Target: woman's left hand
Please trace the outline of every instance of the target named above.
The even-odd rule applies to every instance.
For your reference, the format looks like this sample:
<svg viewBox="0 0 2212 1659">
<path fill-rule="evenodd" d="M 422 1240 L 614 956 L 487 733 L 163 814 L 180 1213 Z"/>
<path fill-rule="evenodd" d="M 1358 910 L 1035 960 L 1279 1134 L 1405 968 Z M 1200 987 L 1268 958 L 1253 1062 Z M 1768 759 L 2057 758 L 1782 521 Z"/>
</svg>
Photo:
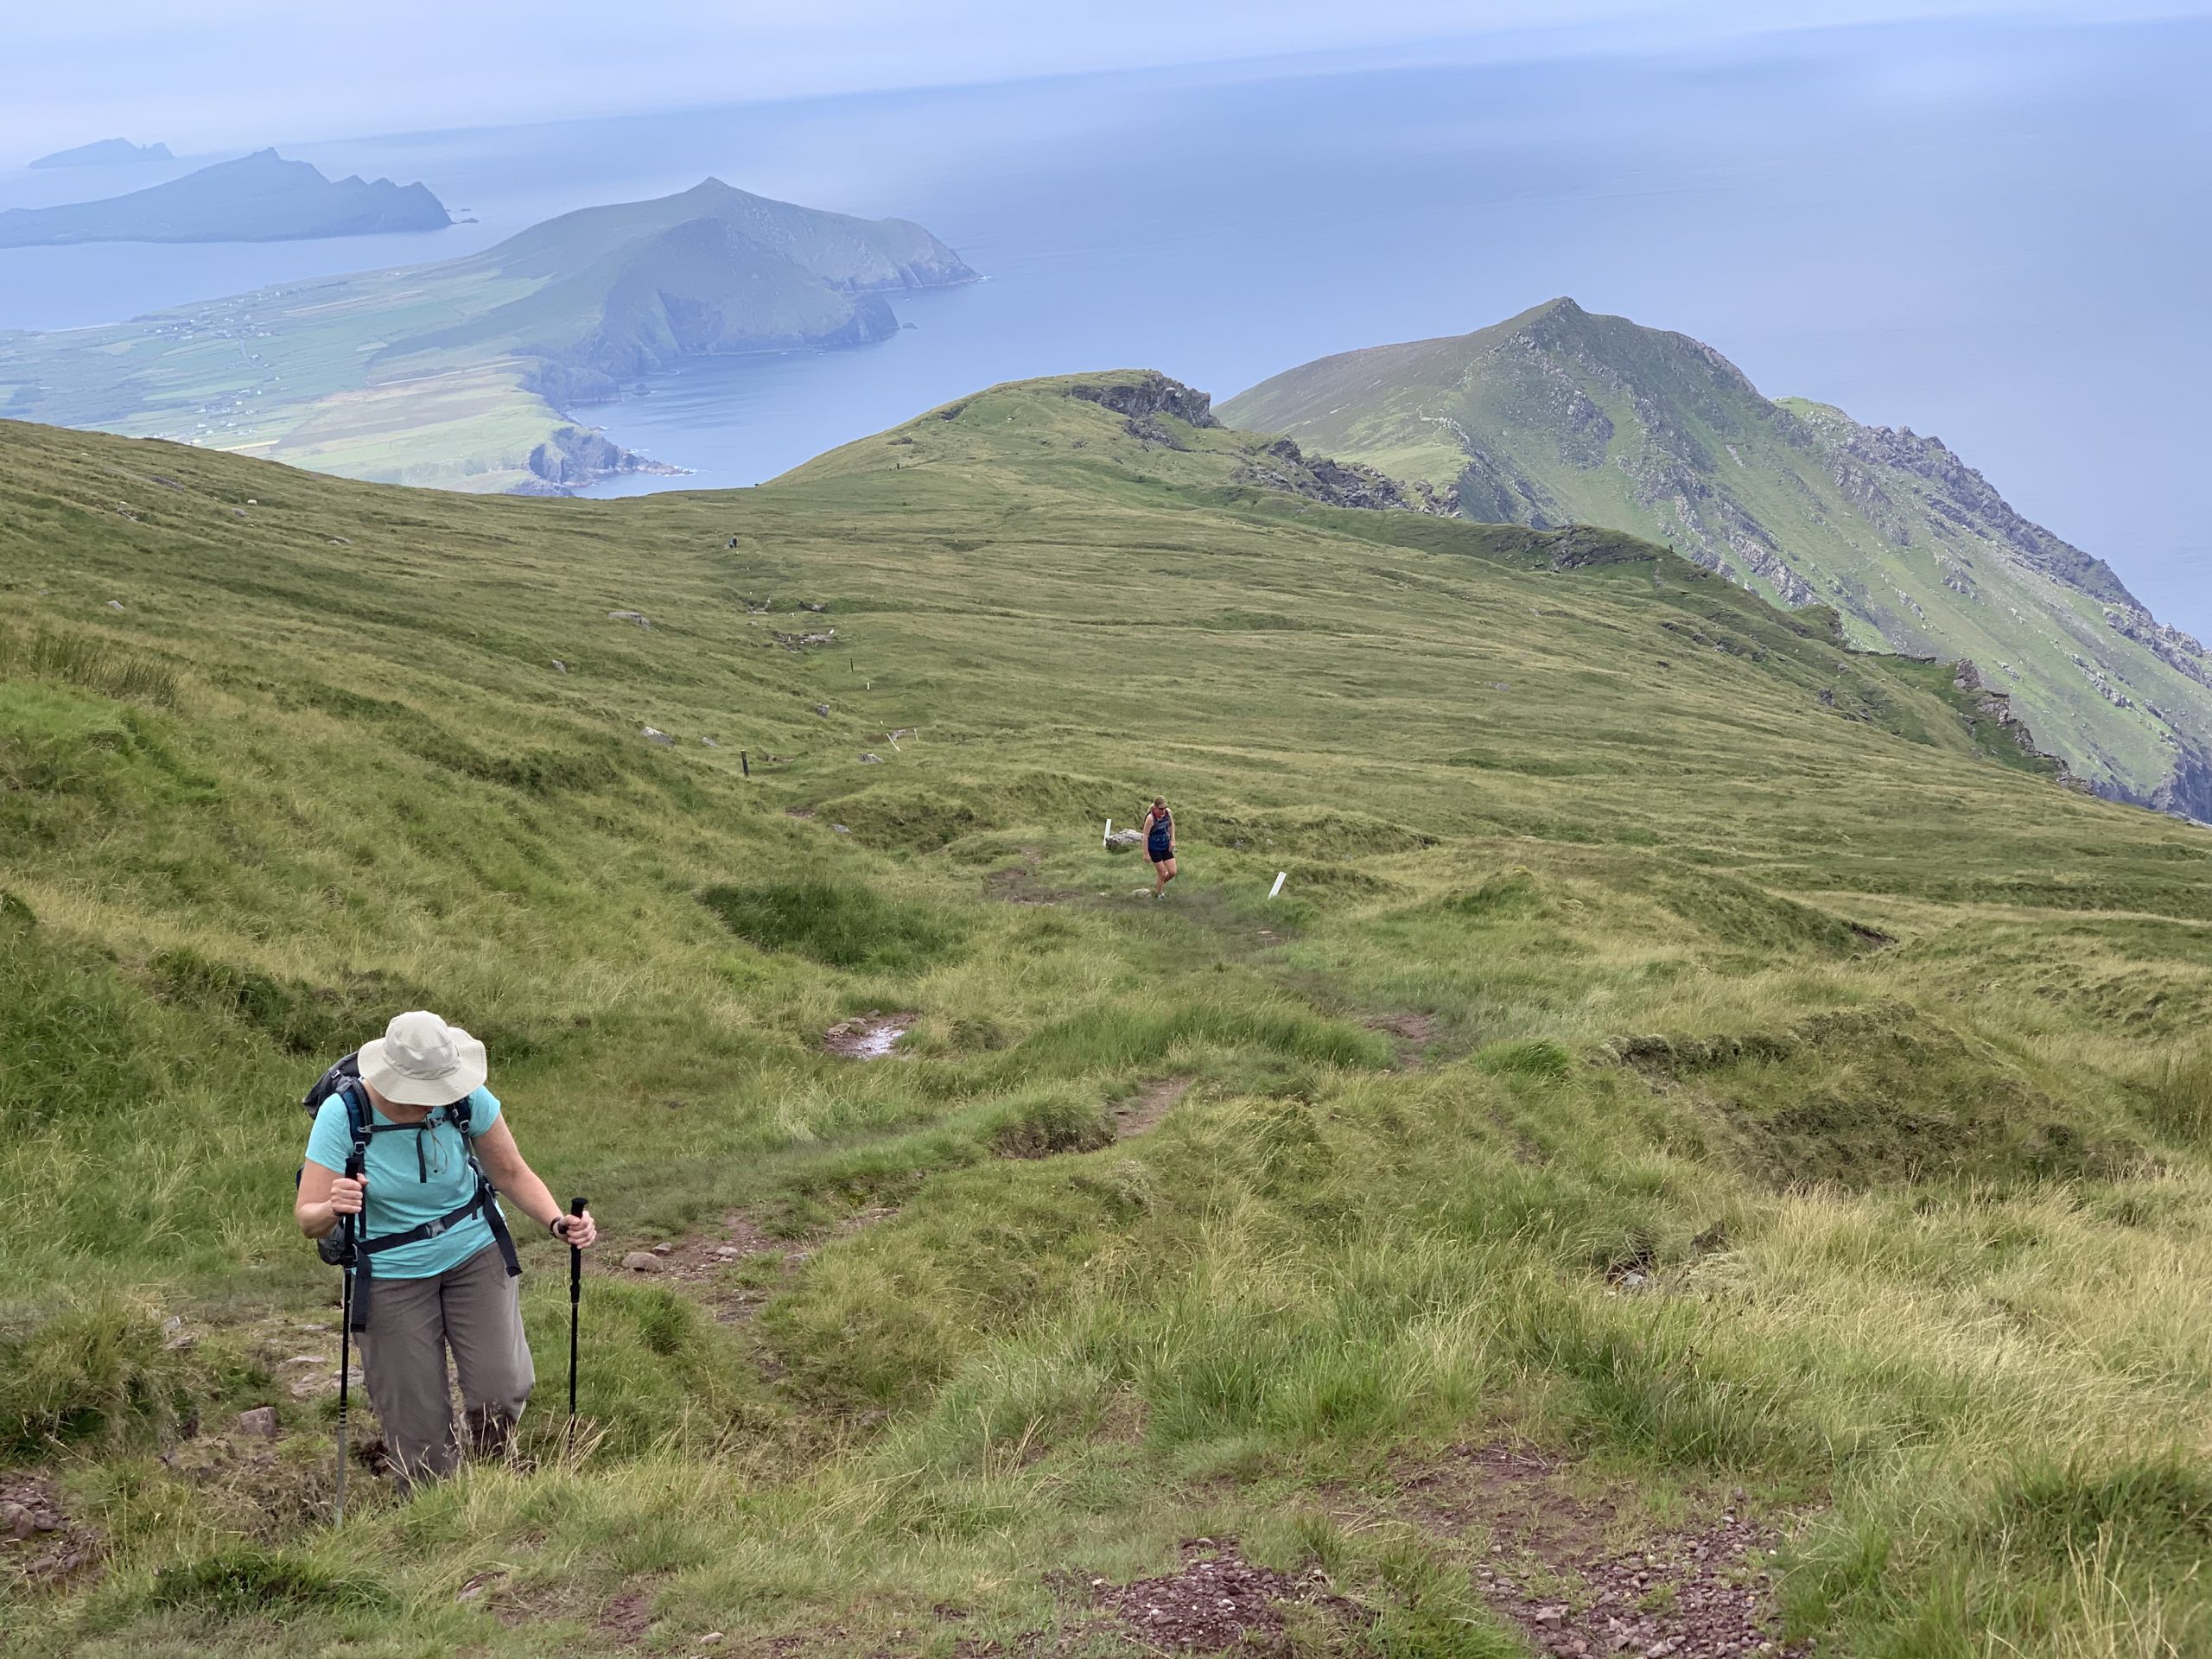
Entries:
<svg viewBox="0 0 2212 1659">
<path fill-rule="evenodd" d="M 595 1243 L 597 1236 L 595 1223 L 588 1210 L 580 1215 L 563 1216 L 561 1236 L 573 1249 L 588 1249 Z"/>
</svg>

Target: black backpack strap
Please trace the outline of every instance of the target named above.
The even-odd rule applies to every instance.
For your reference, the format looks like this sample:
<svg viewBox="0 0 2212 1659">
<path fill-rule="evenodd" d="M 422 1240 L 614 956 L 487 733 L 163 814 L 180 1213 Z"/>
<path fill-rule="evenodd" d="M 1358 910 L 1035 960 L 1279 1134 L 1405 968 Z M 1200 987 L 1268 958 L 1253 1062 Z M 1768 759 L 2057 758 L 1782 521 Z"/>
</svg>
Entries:
<svg viewBox="0 0 2212 1659">
<path fill-rule="evenodd" d="M 477 1201 L 501 1255 L 509 1278 L 519 1277 L 521 1270 L 514 1242 L 497 1198 L 496 1191 L 473 1151 L 473 1138 L 464 1128 L 464 1135 L 470 1148 L 467 1159 L 478 1181 Z"/>
<path fill-rule="evenodd" d="M 521 1270 L 513 1239 L 497 1200 L 496 1192 L 473 1150 L 477 1134 L 474 1128 L 474 1095 L 447 1107 L 448 1116 L 462 1135 L 471 1169 L 477 1178 L 479 1204 L 501 1255 L 509 1277 L 519 1277 Z"/>
</svg>

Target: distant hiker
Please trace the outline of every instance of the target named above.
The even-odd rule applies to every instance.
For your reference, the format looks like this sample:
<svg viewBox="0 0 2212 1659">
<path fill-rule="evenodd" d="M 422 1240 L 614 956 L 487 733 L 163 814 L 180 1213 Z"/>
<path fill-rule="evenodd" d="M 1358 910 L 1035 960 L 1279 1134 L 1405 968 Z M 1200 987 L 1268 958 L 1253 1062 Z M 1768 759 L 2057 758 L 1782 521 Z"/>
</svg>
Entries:
<svg viewBox="0 0 2212 1659">
<path fill-rule="evenodd" d="M 457 1372 L 471 1450 L 480 1453 L 502 1452 L 536 1378 L 519 1313 L 517 1255 L 497 1198 L 505 1198 L 575 1249 L 592 1246 L 597 1233 L 590 1215 L 568 1216 L 521 1155 L 499 1101 L 484 1085 L 488 1072 L 484 1044 L 429 1011 L 397 1014 L 385 1033 L 326 1073 L 296 1200 L 296 1219 L 308 1236 L 325 1241 L 350 1217 L 357 1218 L 353 1326 L 361 1333 L 366 1385 L 402 1487 L 453 1472 L 462 1452 L 450 1399 L 447 1351 Z"/>
<path fill-rule="evenodd" d="M 1153 895 L 1156 900 L 1161 897 L 1166 886 L 1177 874 L 1175 854 L 1177 848 L 1173 817 L 1163 798 L 1155 797 L 1141 826 L 1146 838 L 1147 855 L 1155 869 L 1156 882 Z"/>
</svg>

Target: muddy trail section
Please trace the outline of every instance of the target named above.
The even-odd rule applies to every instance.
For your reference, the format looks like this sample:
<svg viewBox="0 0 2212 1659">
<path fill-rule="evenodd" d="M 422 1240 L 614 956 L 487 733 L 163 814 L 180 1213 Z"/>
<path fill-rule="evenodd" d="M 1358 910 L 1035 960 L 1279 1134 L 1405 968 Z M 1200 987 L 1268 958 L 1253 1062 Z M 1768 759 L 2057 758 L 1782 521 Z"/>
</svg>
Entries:
<svg viewBox="0 0 2212 1659">
<path fill-rule="evenodd" d="M 839 1058 L 863 1062 L 893 1057 L 896 1045 L 913 1027 L 920 1016 L 912 1012 L 885 1013 L 874 1010 L 835 1024 L 823 1033 L 822 1042 L 824 1051 Z"/>
<path fill-rule="evenodd" d="M 1737 1655 L 1808 1659 L 1810 1644 L 1783 1642 L 1769 1566 L 1783 1536 L 1777 1526 L 1745 1514 L 1744 1493 L 1695 1524 L 1623 1541 L 1621 1505 L 1575 1493 L 1567 1465 L 1526 1449 L 1497 1445 L 1460 1451 L 1413 1474 L 1376 1519 L 1396 1520 L 1468 1548 L 1473 1586 L 1490 1607 L 1517 1626 L 1537 1651 L 1564 1659 L 1626 1654 L 1642 1659 L 1736 1659 Z"/>
</svg>

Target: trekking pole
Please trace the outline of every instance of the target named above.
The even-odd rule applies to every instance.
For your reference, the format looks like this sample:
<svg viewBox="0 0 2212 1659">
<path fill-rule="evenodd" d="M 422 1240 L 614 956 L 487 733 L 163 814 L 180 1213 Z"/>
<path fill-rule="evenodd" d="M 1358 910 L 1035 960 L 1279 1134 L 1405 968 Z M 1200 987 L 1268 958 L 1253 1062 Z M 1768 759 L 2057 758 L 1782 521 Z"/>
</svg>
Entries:
<svg viewBox="0 0 2212 1659">
<path fill-rule="evenodd" d="M 350 1337 L 353 1303 L 356 1236 L 356 1216 L 347 1215 L 340 1219 L 342 1252 L 341 1342 L 334 1525 L 342 1525 L 349 1447 L 348 1414 L 350 1397 Z M 346 1179 L 359 1181 L 362 1173 L 362 1158 L 358 1149 L 347 1160 Z"/>
<path fill-rule="evenodd" d="M 578 1325 L 581 1287 L 581 1248 L 572 1243 L 569 1287 L 571 1312 L 569 1367 L 569 1391 L 566 1450 L 573 1454 L 574 1432 L 577 1412 Z M 569 1212 L 571 1217 L 582 1217 L 587 1206 L 587 1199 L 580 1195 L 573 1199 Z"/>
</svg>

